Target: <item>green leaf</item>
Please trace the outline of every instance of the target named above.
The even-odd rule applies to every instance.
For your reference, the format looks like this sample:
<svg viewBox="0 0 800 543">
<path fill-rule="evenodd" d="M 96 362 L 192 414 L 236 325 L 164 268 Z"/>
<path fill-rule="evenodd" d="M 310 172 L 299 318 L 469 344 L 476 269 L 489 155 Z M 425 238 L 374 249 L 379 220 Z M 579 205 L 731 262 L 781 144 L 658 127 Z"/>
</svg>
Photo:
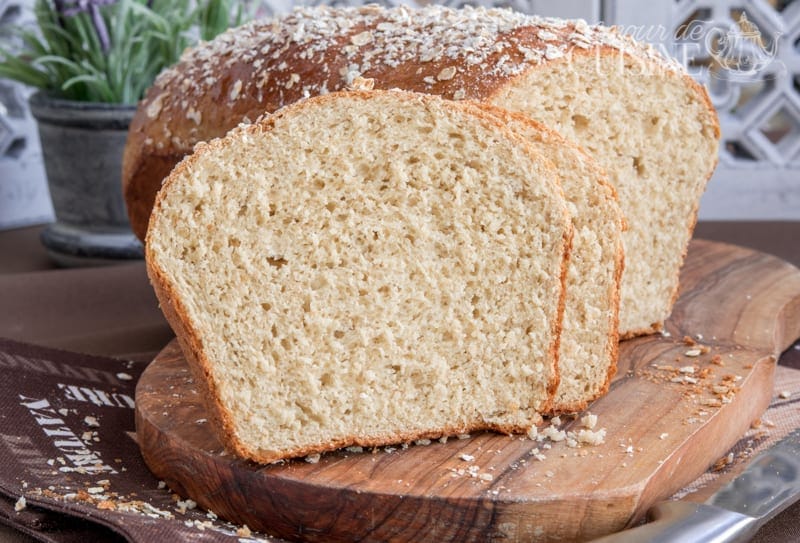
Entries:
<svg viewBox="0 0 800 543">
<path fill-rule="evenodd" d="M 79 75 L 69 79 L 62 84 L 62 90 L 67 91 L 77 85 L 82 83 L 86 85 L 90 92 L 95 92 L 101 99 L 95 101 L 116 102 L 116 96 L 110 88 L 104 78 L 85 74 L 83 75 Z"/>
<path fill-rule="evenodd" d="M 12 58 L 0 63 L 0 77 L 11 79 L 21 83 L 39 88 L 48 88 L 49 84 L 49 79 L 46 75 L 27 64 L 16 59 Z"/>
<path fill-rule="evenodd" d="M 243 13 L 240 2 L 234 11 L 232 0 L 152 0 L 150 8 L 146 4 L 147 0 L 120 0 L 101 7 L 100 12 L 109 34 L 109 48 L 104 50 L 90 15 L 82 12 L 68 17 L 59 15 L 51 0 L 35 0 L 34 11 L 38 26 L 38 33 L 19 27 L 14 28 L 23 50 L 15 55 L 0 49 L 0 76 L 8 77 L 39 88 L 60 91 L 66 98 L 136 103 L 163 69 L 177 62 L 185 49 L 196 42 L 197 37 L 211 39 L 232 24 L 240 24 Z"/>
</svg>

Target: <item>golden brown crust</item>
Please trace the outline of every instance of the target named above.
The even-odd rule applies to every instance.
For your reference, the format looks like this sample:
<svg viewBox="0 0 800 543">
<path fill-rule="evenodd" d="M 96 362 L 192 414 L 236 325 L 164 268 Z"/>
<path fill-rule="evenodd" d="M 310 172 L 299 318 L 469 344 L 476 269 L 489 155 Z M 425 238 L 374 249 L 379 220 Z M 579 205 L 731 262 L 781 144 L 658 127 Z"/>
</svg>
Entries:
<svg viewBox="0 0 800 543">
<path fill-rule="evenodd" d="M 553 332 L 553 341 L 551 349 L 555 366 L 553 373 L 554 378 L 548 390 L 548 398 L 541 410 L 542 414 L 552 412 L 556 392 L 560 383 L 560 373 L 558 364 L 560 353 L 560 345 L 563 327 L 563 318 L 566 306 L 566 281 L 567 277 L 569 260 L 571 256 L 574 232 L 570 221 L 570 228 L 564 234 L 565 257 L 562 262 L 560 278 L 561 288 L 559 295 L 558 304 L 557 317 L 554 321 Z"/>
<path fill-rule="evenodd" d="M 194 379 L 199 387 L 201 396 L 204 400 L 211 425 L 221 443 L 227 443 L 226 437 L 232 432 L 232 423 L 221 405 L 214 400 L 218 395 L 209 362 L 203 353 L 202 340 L 199 334 L 192 326 L 188 314 L 174 288 L 163 270 L 157 266 L 155 258 L 149 245 L 145 243 L 145 257 L 147 274 L 156 295 L 161 310 L 176 336 Z M 172 177 L 179 175 L 188 167 L 189 158 L 178 164 Z M 159 206 L 161 198 L 157 194 L 154 209 Z M 169 177 L 165 182 L 169 182 Z"/>
<path fill-rule="evenodd" d="M 159 266 L 151 243 L 145 243 L 145 252 L 147 272 L 164 315 L 176 334 L 181 348 L 208 408 L 211 425 L 221 443 L 233 453 L 260 463 L 266 463 L 330 451 L 349 445 L 377 446 L 486 430 L 509 434 L 529 432 L 530 425 L 499 424 L 488 421 L 474 421 L 468 424 L 451 426 L 425 431 L 366 436 L 351 435 L 337 440 L 289 450 L 271 450 L 253 449 L 239 439 L 231 415 L 221 402 L 211 364 L 204 352 L 200 335 L 193 326 L 188 312 L 182 303 L 169 278 Z M 297 110 L 337 99 L 337 93 L 296 102 L 249 125 L 242 125 L 234 130 L 224 139 L 219 138 L 197 145 L 193 154 L 188 156 L 177 165 L 164 182 L 165 190 L 157 194 L 150 222 L 159 220 L 158 210 L 170 185 L 187 174 L 197 160 L 204 154 L 229 145 L 230 140 L 237 138 L 237 132 L 260 133 L 270 130 L 284 116 L 296 114 Z M 558 384 L 558 346 L 565 303 L 565 287 L 568 260 L 573 234 L 568 212 L 564 208 L 563 258 L 561 264 L 559 298 L 551 330 L 553 340 L 549 348 L 550 378 L 547 386 L 548 396 L 539 407 L 538 412 L 547 411 Z M 447 106 L 470 115 L 494 132 L 514 141 L 536 159 L 543 169 L 548 171 L 552 190 L 561 191 L 554 168 L 546 159 L 535 152 L 531 145 L 506 126 L 501 119 L 475 104 L 468 102 L 446 102 Z M 402 99 L 419 100 L 424 104 L 439 100 L 433 96 L 402 92 L 395 95 Z M 392 91 L 354 91 L 345 91 L 351 97 L 366 99 L 376 93 Z M 148 230 L 149 237 L 155 230 Z"/>
<path fill-rule="evenodd" d="M 318 8 L 298 11 L 279 19 L 256 22 L 228 33 L 187 53 L 176 67 L 161 74 L 142 102 L 131 125 L 123 169 L 123 181 L 133 231 L 143 237 L 152 200 L 151 191 L 158 188 L 169 167 L 191 151 L 195 143 L 219 137 L 246 119 L 251 121 L 300 99 L 347 88 L 356 76 L 374 79 L 376 89 L 399 89 L 436 94 L 449 99 L 487 101 L 526 71 L 545 68 L 552 62 L 565 62 L 570 55 L 608 55 L 622 52 L 656 65 L 666 73 L 677 72 L 678 67 L 649 48 L 606 27 L 590 26 L 580 21 L 562 21 L 522 15 L 505 10 L 455 10 L 434 6 L 415 11 L 404 7 L 387 10 L 374 7 L 355 8 Z"/>
</svg>

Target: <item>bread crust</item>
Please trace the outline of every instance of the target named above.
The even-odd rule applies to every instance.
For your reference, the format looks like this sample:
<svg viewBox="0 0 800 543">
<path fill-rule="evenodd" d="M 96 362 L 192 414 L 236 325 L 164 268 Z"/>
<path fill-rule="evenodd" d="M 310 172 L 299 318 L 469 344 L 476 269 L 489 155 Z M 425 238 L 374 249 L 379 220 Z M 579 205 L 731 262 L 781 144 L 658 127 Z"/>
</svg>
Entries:
<svg viewBox="0 0 800 543">
<path fill-rule="evenodd" d="M 224 34 L 215 41 L 187 52 L 177 66 L 161 74 L 140 104 L 129 130 L 128 142 L 123 163 L 123 192 L 128 206 L 131 225 L 137 236 L 144 240 L 150 210 L 159 186 L 174 165 L 199 142 L 219 137 L 242 122 L 255 119 L 305 97 L 348 88 L 354 75 L 374 80 L 375 89 L 400 89 L 435 94 L 450 99 L 488 102 L 522 74 L 568 60 L 573 55 L 604 57 L 623 54 L 669 77 L 682 77 L 710 108 L 709 95 L 674 62 L 610 28 L 516 14 L 505 10 L 452 10 L 435 6 L 413 11 L 403 7 L 386 10 L 369 6 L 357 8 L 317 8 L 297 11 L 283 18 L 256 22 Z M 469 32 L 481 28 L 483 40 L 463 41 L 474 50 L 449 52 L 446 47 L 456 48 L 461 42 L 444 42 L 460 31 Z M 453 26 L 418 48 L 414 40 L 427 35 L 438 19 Z M 404 56 L 379 48 L 379 44 L 389 40 L 415 53 Z M 320 19 L 327 23 L 325 30 L 308 31 Z"/>
<path fill-rule="evenodd" d="M 191 319 L 168 275 L 159 265 L 151 243 L 145 243 L 146 269 L 164 315 L 176 334 L 181 348 L 207 407 L 211 425 L 221 443 L 234 454 L 261 463 L 271 463 L 285 459 L 330 451 L 349 445 L 376 446 L 485 430 L 509 434 L 528 433 L 531 425 L 500 424 L 488 421 L 475 421 L 470 424 L 449 426 L 425 431 L 367 436 L 351 435 L 336 440 L 288 450 L 254 449 L 238 438 L 233 418 L 221 401 L 212 364 L 204 353 L 201 335 L 192 324 Z M 186 157 L 178 164 L 164 182 L 165 191 L 160 191 L 156 198 L 150 222 L 158 221 L 160 207 L 171 185 L 189 173 L 195 162 L 206 153 L 225 148 L 234 139 L 271 130 L 283 116 L 293 115 L 303 108 L 316 107 L 345 94 L 353 98 L 368 99 L 379 93 L 391 93 L 402 99 L 419 101 L 423 104 L 437 107 L 441 104 L 467 114 L 490 127 L 492 131 L 514 141 L 557 179 L 553 166 L 533 150 L 529 143 L 512 131 L 496 116 L 469 102 L 444 102 L 433 96 L 414 93 L 386 91 L 358 91 L 354 90 L 330 94 L 296 102 L 252 124 L 239 126 L 224 138 L 218 138 L 196 146 L 193 154 Z M 568 260 L 572 243 L 573 229 L 565 207 L 562 211 L 565 228 L 563 239 L 563 257 L 561 262 L 559 298 L 556 305 L 556 315 L 551 324 L 552 343 L 549 347 L 550 379 L 547 385 L 548 396 L 540 406 L 540 412 L 550 410 L 553 395 L 558 385 L 558 369 L 559 341 L 566 297 L 565 286 Z M 551 188 L 560 193 L 561 187 L 555 182 Z M 156 230 L 148 229 L 148 237 Z M 541 422 L 540 417 L 531 424 Z"/>
</svg>

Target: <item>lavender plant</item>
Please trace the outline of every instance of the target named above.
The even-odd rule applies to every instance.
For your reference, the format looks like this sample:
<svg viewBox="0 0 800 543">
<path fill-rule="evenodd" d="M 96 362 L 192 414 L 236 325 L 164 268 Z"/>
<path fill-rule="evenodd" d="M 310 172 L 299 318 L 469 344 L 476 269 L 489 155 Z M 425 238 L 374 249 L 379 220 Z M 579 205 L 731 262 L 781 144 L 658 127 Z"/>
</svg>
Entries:
<svg viewBox="0 0 800 543">
<path fill-rule="evenodd" d="M 233 0 L 37 0 L 34 7 L 38 30 L 19 29 L 20 51 L 14 52 L 7 48 L 0 48 L 0 75 L 50 92 L 58 97 L 74 100 L 130 104 L 139 100 L 160 71 L 176 62 L 185 48 L 199 39 L 210 39 L 229 27 L 240 24 L 245 16 L 240 3 Z"/>
</svg>

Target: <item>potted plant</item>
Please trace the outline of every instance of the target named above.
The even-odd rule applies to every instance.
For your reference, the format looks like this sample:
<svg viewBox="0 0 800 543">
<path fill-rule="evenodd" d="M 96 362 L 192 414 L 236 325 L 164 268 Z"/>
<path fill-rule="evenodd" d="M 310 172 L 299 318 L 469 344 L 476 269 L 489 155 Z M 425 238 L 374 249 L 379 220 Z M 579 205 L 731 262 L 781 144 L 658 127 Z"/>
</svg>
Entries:
<svg viewBox="0 0 800 543">
<path fill-rule="evenodd" d="M 44 160 L 56 221 L 43 229 L 42 242 L 56 262 L 63 265 L 83 265 L 141 258 L 142 247 L 130 230 L 121 192 L 121 162 L 128 126 L 139 100 L 160 71 L 176 62 L 185 48 L 199 39 L 210 39 L 230 26 L 242 21 L 242 9 L 233 12 L 232 0 L 35 0 L 36 29 L 18 29 L 18 51 L 0 48 L 0 75 L 39 89 L 30 97 L 29 105 L 38 125 Z"/>
</svg>

